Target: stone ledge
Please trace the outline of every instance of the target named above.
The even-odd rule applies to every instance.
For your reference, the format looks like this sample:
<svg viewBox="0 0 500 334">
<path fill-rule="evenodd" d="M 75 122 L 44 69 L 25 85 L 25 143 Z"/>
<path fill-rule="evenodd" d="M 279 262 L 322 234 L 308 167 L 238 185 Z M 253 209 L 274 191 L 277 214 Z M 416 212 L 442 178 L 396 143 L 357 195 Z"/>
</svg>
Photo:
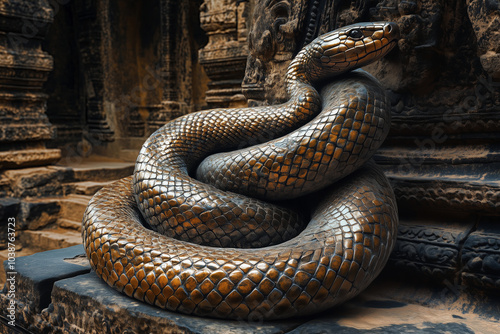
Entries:
<svg viewBox="0 0 500 334">
<path fill-rule="evenodd" d="M 35 149 L 31 150 L 27 150 L 11 151 L 0 152 L 0 169 L 15 168 L 29 167 L 52 164 L 60 160 L 61 156 L 61 151 L 58 149 Z"/>
<path fill-rule="evenodd" d="M 30 310 L 36 313 L 41 312 L 43 308 L 47 307 L 50 302 L 50 295 L 52 288 L 54 282 L 62 279 L 90 272 L 90 267 L 87 260 L 83 267 L 81 261 L 77 264 L 65 259 L 74 259 L 83 254 L 83 246 L 79 245 L 77 246 L 38 253 L 33 255 L 16 258 L 14 269 L 9 268 L 8 262 L 4 262 L 4 268 L 8 278 L 11 272 L 16 272 L 16 295 L 19 301 L 29 306 Z M 6 285 L 2 293 L 5 293 Z"/>
</svg>

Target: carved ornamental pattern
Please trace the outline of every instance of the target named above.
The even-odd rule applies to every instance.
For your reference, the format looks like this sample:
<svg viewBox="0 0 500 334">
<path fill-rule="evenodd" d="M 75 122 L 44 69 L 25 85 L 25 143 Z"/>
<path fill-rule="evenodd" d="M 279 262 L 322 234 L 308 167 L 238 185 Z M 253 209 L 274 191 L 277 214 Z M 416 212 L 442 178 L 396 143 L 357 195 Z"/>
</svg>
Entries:
<svg viewBox="0 0 500 334">
<path fill-rule="evenodd" d="M 53 12 L 48 1 L 5 1 L 0 3 L 0 150 L 0 169 L 45 165 L 59 160 L 61 156 L 60 149 L 46 149 L 45 142 L 55 137 L 54 128 L 46 116 L 46 102 L 48 97 L 43 91 L 43 86 L 53 68 L 53 59 L 49 54 L 42 50 L 41 44 L 53 19 Z"/>
<path fill-rule="evenodd" d="M 210 79 L 209 89 L 206 93 L 206 100 L 209 107 L 234 107 L 246 105 L 246 98 L 242 95 L 241 85 L 244 74 L 248 50 L 247 39 L 248 31 L 247 27 L 250 8 L 250 1 L 230 0 L 205 0 L 200 8 L 200 21 L 202 29 L 206 32 L 208 39 L 208 44 L 199 51 L 200 61 Z"/>
</svg>

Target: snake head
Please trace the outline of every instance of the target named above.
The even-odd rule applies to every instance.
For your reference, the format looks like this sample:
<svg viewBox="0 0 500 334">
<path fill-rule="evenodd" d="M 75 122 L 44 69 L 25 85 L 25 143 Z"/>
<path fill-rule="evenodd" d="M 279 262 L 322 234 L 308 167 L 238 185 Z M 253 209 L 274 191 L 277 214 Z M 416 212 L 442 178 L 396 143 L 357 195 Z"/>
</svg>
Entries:
<svg viewBox="0 0 500 334">
<path fill-rule="evenodd" d="M 313 54 L 314 64 L 313 69 L 309 68 L 307 72 L 310 80 L 316 80 L 321 79 L 367 65 L 381 58 L 389 52 L 395 45 L 399 36 L 399 27 L 394 22 L 372 22 L 370 23 L 358 23 L 344 27 L 320 36 L 311 43 L 309 49 Z"/>
</svg>

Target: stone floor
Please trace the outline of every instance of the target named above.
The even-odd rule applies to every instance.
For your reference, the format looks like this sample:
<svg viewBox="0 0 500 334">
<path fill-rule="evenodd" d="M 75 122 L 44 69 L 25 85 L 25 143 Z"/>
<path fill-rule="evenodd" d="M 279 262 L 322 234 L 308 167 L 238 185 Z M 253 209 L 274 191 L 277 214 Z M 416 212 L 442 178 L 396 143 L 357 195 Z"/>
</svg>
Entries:
<svg viewBox="0 0 500 334">
<path fill-rule="evenodd" d="M 295 318 L 282 321 L 263 322 L 258 319 L 235 321 L 216 320 L 183 315 L 162 310 L 131 299 L 112 290 L 91 271 L 81 245 L 64 249 L 45 252 L 16 259 L 16 293 L 17 299 L 16 328 L 21 333 L 208 333 L 361 333 L 500 333 L 500 298 L 489 293 L 464 291 L 454 285 L 428 286 L 423 283 L 391 279 L 391 273 L 385 272 L 362 294 L 345 304 L 312 317 Z M 0 305 L 3 313 L 0 319 L 0 333 L 16 333 L 6 322 L 6 306 L 8 302 L 5 288 L 0 297 Z"/>
</svg>

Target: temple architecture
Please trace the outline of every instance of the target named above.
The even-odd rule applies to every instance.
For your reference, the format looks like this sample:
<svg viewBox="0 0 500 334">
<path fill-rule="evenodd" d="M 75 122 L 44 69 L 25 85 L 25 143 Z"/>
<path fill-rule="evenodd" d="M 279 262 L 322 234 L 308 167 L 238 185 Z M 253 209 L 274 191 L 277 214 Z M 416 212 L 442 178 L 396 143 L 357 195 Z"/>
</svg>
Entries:
<svg viewBox="0 0 500 334">
<path fill-rule="evenodd" d="M 16 220 L 16 251 L 19 256 L 80 244 L 81 217 L 89 199 L 103 185 L 132 173 L 136 156 L 144 140 L 164 123 L 184 114 L 209 108 L 269 105 L 285 102 L 284 74 L 289 63 L 301 48 L 322 33 L 356 22 L 393 21 L 399 25 L 402 35 L 397 46 L 386 58 L 364 68 L 382 82 L 390 97 L 393 115 L 389 137 L 374 158 L 390 179 L 398 201 L 400 220 L 398 240 L 387 269 L 405 281 L 417 280 L 456 291 L 481 295 L 500 294 L 500 2 L 484 0 L 390 0 L 351 1 L 343 0 L 200 0 L 188 1 L 166 0 L 130 1 L 106 0 L 0 0 L 0 226 L 0 260 L 8 255 L 7 224 L 9 217 Z M 48 304 L 31 305 L 25 302 L 25 319 L 35 319 Z"/>
</svg>

